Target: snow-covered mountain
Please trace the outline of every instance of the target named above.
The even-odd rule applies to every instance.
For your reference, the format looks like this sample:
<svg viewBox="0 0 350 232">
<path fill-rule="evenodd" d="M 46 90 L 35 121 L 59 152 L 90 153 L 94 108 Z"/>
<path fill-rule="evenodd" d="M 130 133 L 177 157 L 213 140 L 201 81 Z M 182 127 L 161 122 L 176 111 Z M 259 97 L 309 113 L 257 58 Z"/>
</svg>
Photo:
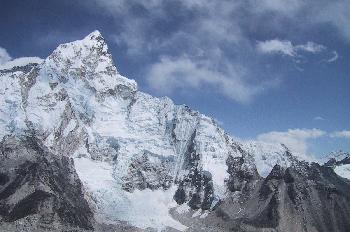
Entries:
<svg viewBox="0 0 350 232">
<path fill-rule="evenodd" d="M 350 153 L 348 152 L 343 151 L 339 150 L 331 153 L 327 156 L 328 160 L 325 164 L 325 166 L 328 166 L 334 168 L 334 171 L 340 176 L 345 178 L 350 179 Z"/>
<path fill-rule="evenodd" d="M 242 144 L 234 140 L 210 118 L 184 105 L 176 105 L 168 98 L 156 98 L 137 90 L 136 82 L 119 75 L 107 46 L 100 32 L 96 31 L 81 40 L 61 45 L 45 60 L 27 59 L 0 69 L 0 110 L 1 164 L 5 171 L 0 176 L 0 204 L 4 210 L 0 210 L 0 223 L 12 230 L 13 222 L 17 226 L 29 223 L 37 229 L 47 224 L 47 219 L 58 223 L 51 230 L 69 226 L 106 231 L 110 228 L 123 226 L 123 230 L 135 231 L 139 229 L 204 231 L 225 231 L 235 227 L 240 231 L 282 231 L 292 231 L 291 226 L 298 222 L 304 231 L 322 231 L 325 227 L 345 232 L 342 226 L 349 226 L 350 212 L 348 197 L 350 185 L 345 179 L 338 180 L 332 169 L 303 161 L 291 153 L 285 145 L 250 142 Z M 345 209 L 327 224 L 313 225 L 325 216 L 320 216 L 310 220 L 312 212 L 305 213 L 304 205 L 315 207 L 324 205 L 326 213 L 334 215 L 334 209 L 320 198 L 316 202 L 311 195 L 316 185 L 326 188 L 325 192 L 315 194 L 336 194 L 333 204 L 345 203 Z M 66 185 L 61 179 L 62 162 L 66 164 L 70 193 L 65 195 Z M 38 170 L 35 174 L 20 170 L 29 163 L 38 163 Z M 35 194 L 35 204 L 24 205 L 28 198 L 40 190 L 40 194 Z M 327 192 L 327 186 L 332 186 L 339 192 Z M 45 173 L 45 178 L 33 179 L 41 172 Z M 297 216 L 293 219 L 288 219 L 287 212 Z M 313 199 L 318 206 L 308 203 L 309 199 Z M 44 200 L 47 196 L 54 196 L 51 201 Z M 67 220 L 71 214 L 75 214 L 74 220 Z M 67 208 L 56 206 L 65 204 L 69 202 Z M 285 196 L 290 196 L 286 204 Z M 292 210 L 290 204 L 298 208 Z M 50 212 L 43 216 L 40 212 Z M 24 149 L 27 155 L 22 155 Z"/>
</svg>

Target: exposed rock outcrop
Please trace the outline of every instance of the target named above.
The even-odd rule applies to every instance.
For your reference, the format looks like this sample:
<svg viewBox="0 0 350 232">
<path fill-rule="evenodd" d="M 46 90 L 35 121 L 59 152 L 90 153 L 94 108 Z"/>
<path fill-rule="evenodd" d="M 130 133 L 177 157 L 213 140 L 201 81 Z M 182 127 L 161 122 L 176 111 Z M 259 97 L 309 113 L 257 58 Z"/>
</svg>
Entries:
<svg viewBox="0 0 350 232">
<path fill-rule="evenodd" d="M 1 141 L 0 148 L 1 153 L 0 158 L 1 182 L 0 189 L 0 222 L 14 222 L 21 219 L 30 218 L 36 218 L 35 225 L 38 228 L 47 228 L 58 229 L 61 227 L 68 227 L 86 229 L 93 229 L 93 214 L 84 196 L 82 186 L 74 167 L 73 160 L 65 156 L 55 156 L 34 137 L 6 137 Z"/>
</svg>

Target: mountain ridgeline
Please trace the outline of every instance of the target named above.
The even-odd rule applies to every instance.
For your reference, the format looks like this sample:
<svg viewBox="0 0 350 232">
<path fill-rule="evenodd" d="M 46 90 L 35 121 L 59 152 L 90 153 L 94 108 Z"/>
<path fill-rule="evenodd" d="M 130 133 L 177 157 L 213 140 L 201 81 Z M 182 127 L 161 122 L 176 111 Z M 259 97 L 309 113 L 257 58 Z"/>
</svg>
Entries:
<svg viewBox="0 0 350 232">
<path fill-rule="evenodd" d="M 44 60 L 31 62 L 0 70 L 0 231 L 212 231 L 275 232 L 280 231 L 345 232 L 350 230 L 350 181 L 346 178 L 349 172 L 349 155 L 339 160 L 332 158 L 325 165 L 309 162 L 299 154 L 294 154 L 283 144 L 269 144 L 251 141 L 243 144 L 233 139 L 212 119 L 184 105 L 175 105 L 170 98 L 156 98 L 138 90 L 136 82 L 119 74 L 104 39 L 96 30 L 83 39 L 60 45 Z"/>
</svg>

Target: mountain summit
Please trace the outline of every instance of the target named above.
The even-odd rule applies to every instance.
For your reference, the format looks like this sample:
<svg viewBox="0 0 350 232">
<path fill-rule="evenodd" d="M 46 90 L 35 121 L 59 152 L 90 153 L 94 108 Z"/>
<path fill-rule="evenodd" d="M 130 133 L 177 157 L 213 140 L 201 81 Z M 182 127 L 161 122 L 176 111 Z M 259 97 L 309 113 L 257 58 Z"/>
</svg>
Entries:
<svg viewBox="0 0 350 232">
<path fill-rule="evenodd" d="M 239 143 L 231 137 L 210 118 L 184 105 L 176 105 L 168 98 L 156 98 L 137 90 L 137 83 L 119 74 L 102 36 L 97 30 L 81 40 L 60 45 L 50 56 L 41 62 L 0 70 L 0 140 L 0 228 L 5 231 L 69 231 L 73 230 L 120 231 L 322 231 L 347 231 L 350 226 L 350 181 L 335 174 L 332 167 L 304 161 L 293 154 L 283 144 Z"/>
</svg>

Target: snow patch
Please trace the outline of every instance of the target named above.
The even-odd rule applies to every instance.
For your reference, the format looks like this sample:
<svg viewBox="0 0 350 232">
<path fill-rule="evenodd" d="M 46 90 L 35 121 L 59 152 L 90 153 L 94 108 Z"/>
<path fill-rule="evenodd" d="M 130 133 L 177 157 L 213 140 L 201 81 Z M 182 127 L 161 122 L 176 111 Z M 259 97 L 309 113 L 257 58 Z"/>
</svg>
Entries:
<svg viewBox="0 0 350 232">
<path fill-rule="evenodd" d="M 66 127 L 63 132 L 63 136 L 64 136 L 66 137 L 70 132 L 74 130 L 77 124 L 76 123 L 74 120 L 70 120 L 70 121 Z"/>
<path fill-rule="evenodd" d="M 347 164 L 343 165 L 335 167 L 334 171 L 335 171 L 336 174 L 344 178 L 346 178 L 350 180 L 350 164 Z"/>
<path fill-rule="evenodd" d="M 176 208 L 176 212 L 180 214 L 186 213 L 190 211 L 191 208 L 187 205 L 189 204 L 183 204 L 177 207 Z"/>
<path fill-rule="evenodd" d="M 288 167 L 291 165 L 291 161 L 286 155 L 286 148 L 280 144 L 252 141 L 250 141 L 243 144 L 244 149 L 250 153 L 254 158 L 258 173 L 263 177 L 267 177 L 275 165 L 277 164 L 283 167 Z"/>
<path fill-rule="evenodd" d="M 209 211 L 207 210 L 203 212 L 200 216 L 201 219 L 205 218 L 209 215 Z"/>
<path fill-rule="evenodd" d="M 200 216 L 202 214 L 202 210 L 198 209 L 200 210 L 195 211 L 192 216 L 192 218 L 194 218 Z"/>
</svg>

